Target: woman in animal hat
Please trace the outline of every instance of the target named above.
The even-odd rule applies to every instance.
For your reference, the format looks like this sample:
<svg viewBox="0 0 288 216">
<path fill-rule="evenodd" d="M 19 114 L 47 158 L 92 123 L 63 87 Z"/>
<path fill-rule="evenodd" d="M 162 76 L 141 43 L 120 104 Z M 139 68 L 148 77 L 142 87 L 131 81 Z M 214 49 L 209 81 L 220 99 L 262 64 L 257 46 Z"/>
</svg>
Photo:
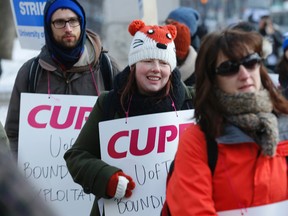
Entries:
<svg viewBox="0 0 288 216">
<path fill-rule="evenodd" d="M 115 77 L 113 90 L 100 95 L 89 117 L 72 148 L 66 152 L 64 156 L 70 173 L 75 181 L 83 187 L 86 193 L 93 193 L 96 197 L 91 215 L 99 215 L 97 200 L 101 198 L 109 199 L 114 198 L 130 197 L 135 186 L 135 183 L 129 175 L 117 167 L 108 164 L 101 160 L 100 151 L 100 144 L 98 123 L 102 121 L 123 118 L 129 119 L 129 117 L 149 114 L 166 112 L 192 108 L 192 97 L 188 90 L 181 80 L 180 73 L 176 68 L 176 59 L 175 46 L 173 41 L 176 36 L 176 27 L 171 25 L 161 26 L 154 26 L 146 25 L 142 20 L 134 20 L 129 26 L 129 32 L 133 36 L 128 57 L 129 65 L 120 73 Z"/>
</svg>

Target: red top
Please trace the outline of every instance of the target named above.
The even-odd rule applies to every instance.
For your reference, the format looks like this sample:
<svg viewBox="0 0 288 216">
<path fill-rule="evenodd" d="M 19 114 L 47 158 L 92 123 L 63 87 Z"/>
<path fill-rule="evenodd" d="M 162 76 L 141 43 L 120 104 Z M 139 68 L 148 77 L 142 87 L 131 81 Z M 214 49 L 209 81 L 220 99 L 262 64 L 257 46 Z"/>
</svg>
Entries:
<svg viewBox="0 0 288 216">
<path fill-rule="evenodd" d="M 288 140 L 283 141 L 278 144 L 276 156 L 272 158 L 263 156 L 260 152 L 260 148 L 255 142 L 247 142 L 228 144 L 218 143 L 218 157 L 216 166 L 213 177 L 207 162 L 208 158 L 205 139 L 205 135 L 197 125 L 191 125 L 183 134 L 180 140 L 176 157 L 174 171 L 167 187 L 167 201 L 172 215 L 217 215 L 216 212 L 227 210 L 238 209 L 272 203 L 288 199 L 287 194 L 287 170 L 286 155 L 288 155 Z"/>
</svg>

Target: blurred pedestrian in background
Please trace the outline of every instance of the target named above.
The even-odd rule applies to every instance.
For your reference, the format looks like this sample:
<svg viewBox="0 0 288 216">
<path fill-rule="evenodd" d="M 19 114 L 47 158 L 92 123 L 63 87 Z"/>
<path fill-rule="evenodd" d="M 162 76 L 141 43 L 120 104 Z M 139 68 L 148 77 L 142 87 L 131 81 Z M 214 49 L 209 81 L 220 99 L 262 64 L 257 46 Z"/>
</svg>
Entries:
<svg viewBox="0 0 288 216">
<path fill-rule="evenodd" d="M 12 155 L 9 148 L 9 143 L 8 138 L 4 129 L 0 121 L 0 216 L 55 216 L 54 212 L 46 206 L 42 198 L 37 197 L 37 193 L 29 182 L 25 178 L 20 172 Z"/>
<path fill-rule="evenodd" d="M 258 30 L 262 36 L 268 40 L 272 45 L 272 53 L 265 58 L 265 63 L 266 67 L 275 72 L 275 67 L 280 57 L 280 49 L 282 45 L 283 37 L 281 32 L 277 29 L 276 28 L 270 16 L 268 14 L 262 16 L 259 21 L 259 28 Z"/>
<path fill-rule="evenodd" d="M 175 21 L 185 24 L 189 29 L 190 30 L 191 44 L 196 51 L 199 49 L 200 43 L 200 39 L 197 33 L 199 23 L 198 23 L 200 16 L 198 12 L 192 8 L 188 7 L 179 7 L 174 10 L 171 11 L 168 15 L 165 21 L 166 24 L 169 24 Z"/>
<path fill-rule="evenodd" d="M 1 0 L 0 7 L 1 20 L 0 25 L 0 76 L 1 77 L 3 71 L 1 59 L 12 59 L 12 55 L 14 40 L 16 36 L 16 33 L 13 19 L 12 10 L 10 4 L 10 0 Z"/>
<path fill-rule="evenodd" d="M 278 80 L 280 84 L 280 88 L 284 96 L 288 99 L 288 37 L 287 35 L 283 42 L 282 49 L 283 47 L 283 53 L 279 61 L 276 66 L 275 72 L 279 75 L 278 78 Z"/>
</svg>

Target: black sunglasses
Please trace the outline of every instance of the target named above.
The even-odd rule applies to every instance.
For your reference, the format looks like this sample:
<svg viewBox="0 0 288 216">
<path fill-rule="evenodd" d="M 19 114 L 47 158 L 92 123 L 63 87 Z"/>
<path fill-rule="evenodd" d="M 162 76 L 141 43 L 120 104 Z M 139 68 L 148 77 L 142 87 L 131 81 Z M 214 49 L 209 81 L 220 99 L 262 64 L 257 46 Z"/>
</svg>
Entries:
<svg viewBox="0 0 288 216">
<path fill-rule="evenodd" d="M 255 69 L 256 66 L 262 62 L 262 58 L 260 57 L 258 53 L 254 53 L 246 56 L 239 61 L 237 62 L 233 61 L 229 61 L 229 60 L 222 63 L 216 68 L 216 73 L 217 75 L 226 76 L 237 74 L 241 65 L 243 65 L 246 69 L 250 70 Z"/>
</svg>

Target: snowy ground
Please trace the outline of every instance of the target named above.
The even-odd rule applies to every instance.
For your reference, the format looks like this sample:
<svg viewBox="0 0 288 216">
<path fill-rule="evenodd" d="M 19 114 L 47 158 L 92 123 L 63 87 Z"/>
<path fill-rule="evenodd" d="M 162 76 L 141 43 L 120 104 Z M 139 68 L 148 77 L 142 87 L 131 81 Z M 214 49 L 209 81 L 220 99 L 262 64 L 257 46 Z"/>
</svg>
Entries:
<svg viewBox="0 0 288 216">
<path fill-rule="evenodd" d="M 11 92 L 13 87 L 17 72 L 24 62 L 31 58 L 39 53 L 39 51 L 32 50 L 22 49 L 18 40 L 16 39 L 14 43 L 12 59 L 11 60 L 7 60 L 3 59 L 1 65 L 2 63 L 2 68 L 3 72 L 1 77 L 0 80 L 0 120 L 4 126 L 4 124 L 6 119 L 7 110 Z"/>
</svg>

